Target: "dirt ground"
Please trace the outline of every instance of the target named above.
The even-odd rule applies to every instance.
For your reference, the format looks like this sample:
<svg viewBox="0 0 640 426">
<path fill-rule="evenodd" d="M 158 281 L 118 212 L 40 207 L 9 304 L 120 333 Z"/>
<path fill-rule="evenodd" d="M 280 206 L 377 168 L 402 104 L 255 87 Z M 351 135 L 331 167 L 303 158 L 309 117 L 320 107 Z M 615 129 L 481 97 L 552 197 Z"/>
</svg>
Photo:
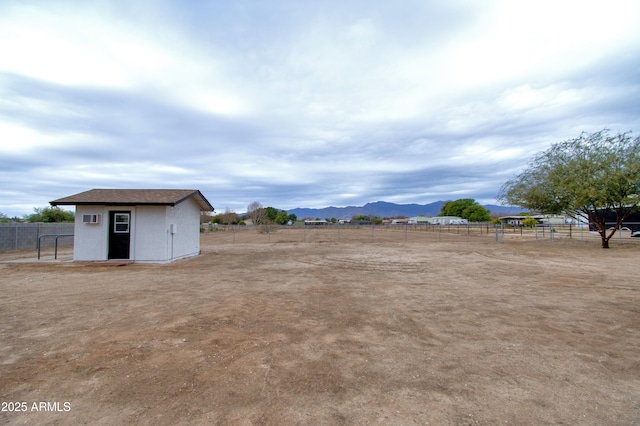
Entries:
<svg viewBox="0 0 640 426">
<path fill-rule="evenodd" d="M 0 253 L 0 424 L 130 424 L 331 425 L 335 424 L 434 425 L 558 424 L 619 425 L 640 424 L 640 245 L 614 245 L 608 250 L 600 250 L 598 242 L 563 241 L 550 243 L 509 239 L 500 244 L 488 238 L 459 242 L 294 242 L 221 244 L 214 233 L 202 235 L 202 255 L 165 265 L 133 264 L 117 266 L 75 262 L 11 263 L 20 255 Z"/>
</svg>

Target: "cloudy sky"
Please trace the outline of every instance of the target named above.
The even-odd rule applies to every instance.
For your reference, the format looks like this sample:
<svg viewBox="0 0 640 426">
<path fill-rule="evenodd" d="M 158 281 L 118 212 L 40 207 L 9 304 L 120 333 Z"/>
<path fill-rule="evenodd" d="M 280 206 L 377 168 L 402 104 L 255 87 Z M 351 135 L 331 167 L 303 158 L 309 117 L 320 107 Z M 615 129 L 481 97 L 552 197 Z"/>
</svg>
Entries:
<svg viewBox="0 0 640 426">
<path fill-rule="evenodd" d="M 0 211 L 8 216 L 28 214 L 51 200 L 93 188 L 199 188 L 217 210 L 243 212 L 253 200 L 279 209 L 358 205 L 369 202 L 424 203 L 470 197 L 484 203 L 493 203 L 502 183 L 523 168 L 535 153 L 584 131 L 640 132 L 640 3 L 636 1 L 525 1 L 323 0 L 183 1 L 133 0 L 109 1 L 5 0 L 0 3 Z"/>
</svg>

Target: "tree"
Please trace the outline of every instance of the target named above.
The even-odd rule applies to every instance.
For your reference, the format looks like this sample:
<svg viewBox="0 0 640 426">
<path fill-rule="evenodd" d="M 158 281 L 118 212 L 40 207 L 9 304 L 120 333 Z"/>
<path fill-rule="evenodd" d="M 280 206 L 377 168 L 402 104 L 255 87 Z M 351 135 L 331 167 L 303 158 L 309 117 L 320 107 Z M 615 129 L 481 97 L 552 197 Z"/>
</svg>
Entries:
<svg viewBox="0 0 640 426">
<path fill-rule="evenodd" d="M 601 238 L 602 248 L 609 248 L 609 241 L 625 218 L 640 208 L 640 137 L 632 137 L 630 132 L 610 136 L 607 129 L 590 134 L 583 132 L 579 137 L 552 145 L 549 149 L 536 155 L 525 170 L 505 183 L 501 189 L 499 199 L 503 202 L 550 214 L 559 214 L 563 212 L 577 220 L 587 221 L 596 228 Z M 615 225 L 607 229 L 607 216 L 615 217 Z"/>
<path fill-rule="evenodd" d="M 214 212 L 205 211 L 201 211 L 200 218 L 200 222 L 201 224 L 205 223 L 209 223 L 214 221 L 215 219 Z"/>
<path fill-rule="evenodd" d="M 34 208 L 34 213 L 30 215 L 25 216 L 25 220 L 30 223 L 41 222 L 73 222 L 75 218 L 74 213 L 62 209 L 58 207 L 44 207 L 42 208 Z"/>
<path fill-rule="evenodd" d="M 279 210 L 273 207 L 267 207 L 264 209 L 270 221 L 275 222 L 276 217 L 279 211 Z"/>
<path fill-rule="evenodd" d="M 255 201 L 248 205 L 247 209 L 247 213 L 246 218 L 251 219 L 254 225 L 262 224 L 266 224 L 269 219 L 266 211 L 259 202 Z"/>
<path fill-rule="evenodd" d="M 6 223 L 11 222 L 20 223 L 24 221 L 24 219 L 16 216 L 12 217 L 9 217 L 5 215 L 6 214 L 0 212 L 0 223 Z"/>
<path fill-rule="evenodd" d="M 455 201 L 448 201 L 444 203 L 440 210 L 439 216 L 456 216 L 461 217 L 462 213 L 464 209 L 474 204 L 476 200 L 467 198 L 465 199 L 459 199 Z"/>
<path fill-rule="evenodd" d="M 474 200 L 470 198 L 463 199 L 459 199 L 455 201 L 449 201 L 445 202 L 440 211 L 439 216 L 455 216 L 463 218 L 473 222 L 485 222 L 491 220 L 491 215 L 489 211 Z"/>
<path fill-rule="evenodd" d="M 273 222 L 277 224 L 282 225 L 286 224 L 289 220 L 286 211 L 282 210 L 278 212 L 277 212 L 273 220 Z"/>
<path fill-rule="evenodd" d="M 461 217 L 466 219 L 471 222 L 487 222 L 491 220 L 491 216 L 490 211 L 485 208 L 477 203 L 476 203 L 463 210 Z"/>
<path fill-rule="evenodd" d="M 264 208 L 265 213 L 268 218 L 270 222 L 277 224 L 282 225 L 286 224 L 289 220 L 295 221 L 296 215 L 287 215 L 287 212 L 284 210 L 279 210 L 275 208 L 271 207 Z"/>
<path fill-rule="evenodd" d="M 227 208 L 224 213 L 218 214 L 213 217 L 213 223 L 224 225 L 234 225 L 240 223 L 240 218 L 238 214 L 232 211 Z"/>
</svg>

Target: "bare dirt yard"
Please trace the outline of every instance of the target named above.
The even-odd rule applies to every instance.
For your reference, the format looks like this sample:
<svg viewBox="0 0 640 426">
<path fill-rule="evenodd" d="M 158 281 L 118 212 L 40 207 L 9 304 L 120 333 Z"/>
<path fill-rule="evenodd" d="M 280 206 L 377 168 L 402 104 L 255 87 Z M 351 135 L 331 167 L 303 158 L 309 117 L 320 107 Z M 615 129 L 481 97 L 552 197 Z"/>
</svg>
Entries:
<svg viewBox="0 0 640 426">
<path fill-rule="evenodd" d="M 0 253 L 0 424 L 116 425 L 121 424 L 180 424 L 281 425 L 386 424 L 486 425 L 507 424 L 640 425 L 640 245 L 614 243 L 609 251 L 600 249 L 597 241 L 538 242 L 507 238 L 503 244 L 486 237 L 459 241 L 370 241 L 345 238 L 339 242 L 269 242 L 230 242 L 213 233 L 202 234 L 202 255 L 165 265 L 131 264 L 120 266 L 74 262 L 12 262 L 20 255 Z"/>
</svg>

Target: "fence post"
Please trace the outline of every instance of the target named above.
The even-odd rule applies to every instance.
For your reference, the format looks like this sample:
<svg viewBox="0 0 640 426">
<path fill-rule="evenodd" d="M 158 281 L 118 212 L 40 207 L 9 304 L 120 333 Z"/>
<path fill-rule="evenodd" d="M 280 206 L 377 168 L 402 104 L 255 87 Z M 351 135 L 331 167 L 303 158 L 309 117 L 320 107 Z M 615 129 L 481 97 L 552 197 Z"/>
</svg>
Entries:
<svg viewBox="0 0 640 426">
<path fill-rule="evenodd" d="M 496 242 L 503 242 L 504 240 L 504 225 L 502 224 L 496 224 L 495 227 L 495 234 Z"/>
</svg>

